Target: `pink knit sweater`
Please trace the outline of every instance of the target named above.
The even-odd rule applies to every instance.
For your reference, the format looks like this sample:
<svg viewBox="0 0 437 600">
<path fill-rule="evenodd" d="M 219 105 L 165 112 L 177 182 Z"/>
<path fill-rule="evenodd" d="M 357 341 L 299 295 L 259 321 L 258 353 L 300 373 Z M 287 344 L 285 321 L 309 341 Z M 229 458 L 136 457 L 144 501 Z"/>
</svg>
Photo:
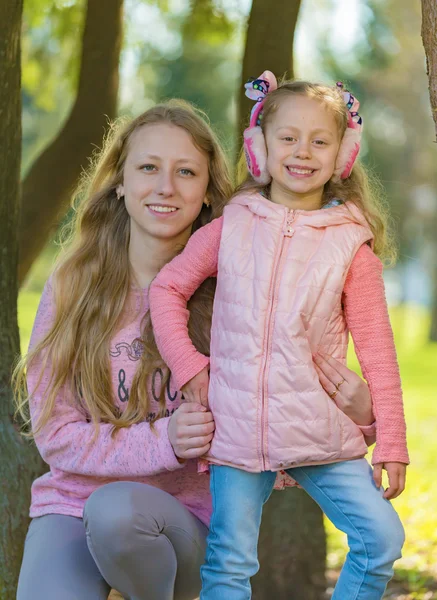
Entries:
<svg viewBox="0 0 437 600">
<path fill-rule="evenodd" d="M 51 513 L 82 517 L 84 504 L 93 491 L 104 484 L 114 481 L 127 480 L 153 485 L 173 495 L 203 522 L 208 525 L 211 512 L 211 502 L 209 490 L 209 478 L 197 475 L 197 461 L 193 460 L 180 464 L 175 455 L 167 434 L 170 416 L 155 422 L 156 436 L 146 421 L 121 430 L 112 438 L 109 424 L 101 424 L 97 438 L 93 439 L 94 427 L 66 390 L 62 390 L 56 400 L 55 410 L 46 426 L 36 437 L 36 444 L 41 455 L 51 469 L 33 483 L 30 516 L 36 517 Z M 148 309 L 148 290 L 132 289 L 129 305 L 124 314 L 121 327 L 110 343 L 110 361 L 114 404 L 123 412 L 125 408 L 134 374 L 139 365 L 141 346 L 137 341 L 141 331 L 141 320 Z M 54 305 L 50 279 L 42 295 L 31 338 L 30 348 L 34 347 L 49 330 L 54 316 Z M 41 384 L 36 388 L 41 366 L 36 361 L 28 370 L 31 415 L 34 423 L 40 412 L 49 380 L 49 368 L 43 374 Z M 172 378 L 165 394 L 169 415 L 181 404 L 181 397 Z M 153 376 L 151 392 L 154 398 L 159 398 L 162 373 L 158 369 Z M 158 409 L 158 403 L 152 399 L 151 413 Z"/>
<path fill-rule="evenodd" d="M 397 461 L 408 464 L 409 460 L 406 444 L 406 432 L 399 372 L 393 338 L 386 303 L 381 262 L 367 245 L 363 245 L 356 254 L 346 280 L 343 295 L 343 303 L 347 324 L 352 336 L 363 373 L 370 387 L 376 423 L 377 444 L 373 456 L 373 463 Z M 196 351 L 188 336 L 186 302 L 205 278 L 217 275 L 218 257 L 223 221 L 221 217 L 202 228 L 191 237 L 183 254 L 178 256 L 157 276 L 150 289 L 150 302 L 155 331 L 163 358 L 170 368 L 179 389 L 206 366 L 209 362 L 208 358 Z"/>
</svg>

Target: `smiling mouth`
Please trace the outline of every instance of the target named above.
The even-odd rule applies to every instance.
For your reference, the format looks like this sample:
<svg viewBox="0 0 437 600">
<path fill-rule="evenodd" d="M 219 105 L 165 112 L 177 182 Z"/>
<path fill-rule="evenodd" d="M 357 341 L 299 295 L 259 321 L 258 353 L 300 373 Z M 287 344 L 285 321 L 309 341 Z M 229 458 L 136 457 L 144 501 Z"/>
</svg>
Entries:
<svg viewBox="0 0 437 600">
<path fill-rule="evenodd" d="M 147 207 L 151 210 L 155 212 L 162 213 L 172 213 L 177 211 L 178 209 L 174 207 L 169 206 L 155 205 L 147 205 Z"/>
<path fill-rule="evenodd" d="M 307 176 L 312 175 L 315 171 L 315 169 L 301 168 L 289 166 L 285 167 L 289 173 L 294 175 L 298 175 Z"/>
</svg>

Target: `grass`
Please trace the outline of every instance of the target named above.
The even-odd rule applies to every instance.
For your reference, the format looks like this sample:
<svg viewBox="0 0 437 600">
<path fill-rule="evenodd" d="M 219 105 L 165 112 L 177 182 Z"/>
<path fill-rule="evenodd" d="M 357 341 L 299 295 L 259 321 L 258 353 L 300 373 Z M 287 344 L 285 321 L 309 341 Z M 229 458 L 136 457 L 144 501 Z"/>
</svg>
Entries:
<svg viewBox="0 0 437 600">
<path fill-rule="evenodd" d="M 408 600 L 428 600 L 437 599 L 437 516 L 435 510 L 437 491 L 436 465 L 437 461 L 437 424 L 436 395 L 435 373 L 437 369 L 437 344 L 427 342 L 427 333 L 429 329 L 429 315 L 425 309 L 412 306 L 402 306 L 392 310 L 391 315 L 399 358 L 403 383 L 411 464 L 408 470 L 407 490 L 393 502 L 406 528 L 406 541 L 403 558 L 396 563 L 396 575 L 387 593 L 387 599 Z M 33 285 L 21 292 L 19 298 L 19 319 L 22 350 L 26 351 L 40 294 Z M 333 584 L 346 554 L 346 544 L 343 536 L 327 521 L 328 541 L 328 576 Z M 351 365 L 357 366 L 355 357 L 351 355 Z"/>
</svg>

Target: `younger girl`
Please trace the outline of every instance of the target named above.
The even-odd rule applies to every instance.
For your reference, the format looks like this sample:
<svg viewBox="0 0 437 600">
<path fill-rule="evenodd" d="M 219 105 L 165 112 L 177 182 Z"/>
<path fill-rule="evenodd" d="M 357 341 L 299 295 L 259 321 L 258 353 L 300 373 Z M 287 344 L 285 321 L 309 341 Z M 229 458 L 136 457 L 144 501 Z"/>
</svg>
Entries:
<svg viewBox="0 0 437 600">
<path fill-rule="evenodd" d="M 243 600 L 251 597 L 249 578 L 258 571 L 257 543 L 263 503 L 269 498 L 278 471 L 284 471 L 310 494 L 336 526 L 347 534 L 350 550 L 333 595 L 334 600 L 375 600 L 381 598 L 405 540 L 402 525 L 388 500 L 403 492 L 408 459 L 400 380 L 383 287 L 381 256 L 386 250 L 385 216 L 370 192 L 362 167 L 354 164 L 359 148 L 362 123 L 356 99 L 338 84 L 336 88 L 304 82 L 285 83 L 278 88 L 272 73 L 268 72 L 246 86 L 250 95 L 258 100 L 244 139 L 250 175 L 226 208 L 223 216 L 194 233 L 183 252 L 160 272 L 150 290 L 150 307 L 159 349 L 187 400 L 209 403 L 217 427 L 207 458 L 210 464 L 213 510 L 205 563 L 202 569 L 202 600 Z M 361 429 L 338 409 L 333 400 L 344 381 L 341 377 L 329 396 L 319 382 L 317 363 L 326 352 L 345 362 L 349 329 L 353 337 L 360 363 L 372 395 L 377 432 L 372 471 L 365 459 L 366 447 Z M 218 276 L 212 327 L 210 360 L 195 349 L 188 337 L 186 303 L 202 281 L 211 276 Z M 389 489 L 381 489 L 381 468 L 388 471 Z"/>
</svg>

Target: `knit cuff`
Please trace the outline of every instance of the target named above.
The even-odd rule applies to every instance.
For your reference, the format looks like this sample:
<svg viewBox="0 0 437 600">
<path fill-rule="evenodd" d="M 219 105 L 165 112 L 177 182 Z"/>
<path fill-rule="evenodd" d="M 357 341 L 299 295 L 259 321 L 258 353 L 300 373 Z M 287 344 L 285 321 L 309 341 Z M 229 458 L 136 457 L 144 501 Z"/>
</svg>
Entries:
<svg viewBox="0 0 437 600">
<path fill-rule="evenodd" d="M 208 357 L 197 351 L 191 358 L 190 360 L 184 359 L 186 360 L 181 361 L 180 365 L 175 365 L 172 369 L 172 373 L 176 387 L 179 390 L 195 376 L 202 371 L 202 370 L 209 365 L 210 361 Z"/>
<path fill-rule="evenodd" d="M 410 463 L 408 452 L 406 448 L 402 449 L 396 448 L 387 449 L 387 448 L 380 449 L 377 444 L 374 450 L 372 458 L 372 465 L 380 463 L 393 462 L 397 462 L 409 465 Z"/>
<path fill-rule="evenodd" d="M 365 437 L 372 437 L 376 435 L 376 421 L 375 421 L 371 424 L 366 426 L 362 426 L 358 425 L 359 428 Z"/>
</svg>

